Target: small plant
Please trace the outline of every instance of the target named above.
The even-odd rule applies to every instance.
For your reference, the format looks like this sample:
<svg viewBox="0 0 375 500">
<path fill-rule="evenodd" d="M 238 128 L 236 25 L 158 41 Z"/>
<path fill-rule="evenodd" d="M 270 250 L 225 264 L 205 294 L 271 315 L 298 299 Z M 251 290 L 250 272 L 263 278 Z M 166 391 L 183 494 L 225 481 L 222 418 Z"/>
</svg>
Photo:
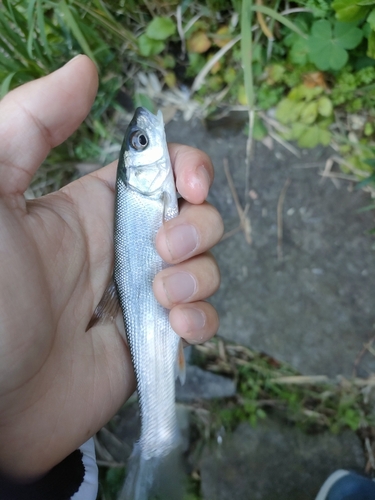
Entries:
<svg viewBox="0 0 375 500">
<path fill-rule="evenodd" d="M 302 377 L 291 367 L 264 354 L 257 353 L 247 348 L 215 339 L 202 346 L 196 346 L 202 366 L 217 373 L 230 374 L 237 380 L 237 396 L 212 408 L 213 425 L 215 429 L 223 426 L 227 429 L 233 429 L 241 422 L 245 421 L 254 426 L 259 420 L 266 418 L 268 414 L 276 412 L 279 417 L 298 425 L 307 432 L 314 432 L 327 430 L 336 433 L 346 428 L 356 431 L 375 425 L 375 418 L 370 405 L 363 396 L 363 385 L 343 379 L 339 381 L 331 381 L 326 377 L 320 376 Z M 225 352 L 225 360 L 223 360 L 223 352 Z"/>
<path fill-rule="evenodd" d="M 297 140 L 300 147 L 314 147 L 319 144 L 329 145 L 331 138 L 329 127 L 333 120 L 333 109 L 332 102 L 327 95 L 324 94 L 324 90 L 321 86 L 311 87 L 302 84 L 289 92 L 288 96 L 279 103 L 276 110 L 276 116 L 280 122 L 286 125 L 290 125 L 289 130 L 284 133 L 285 138 L 289 140 Z"/>
</svg>

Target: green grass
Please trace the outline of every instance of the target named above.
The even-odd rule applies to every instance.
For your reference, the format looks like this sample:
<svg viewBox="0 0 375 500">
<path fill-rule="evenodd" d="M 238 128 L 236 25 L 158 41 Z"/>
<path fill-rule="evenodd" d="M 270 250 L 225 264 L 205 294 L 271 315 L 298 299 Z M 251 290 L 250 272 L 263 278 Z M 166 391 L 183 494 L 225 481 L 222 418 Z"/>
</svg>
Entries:
<svg viewBox="0 0 375 500">
<path fill-rule="evenodd" d="M 44 75 L 60 67 L 76 54 L 85 53 L 96 63 L 100 76 L 100 85 L 98 97 L 88 118 L 77 134 L 52 157 L 52 161 L 74 162 L 101 158 L 102 144 L 121 140 L 113 136 L 113 116 L 119 105 L 117 101 L 118 92 L 123 89 L 138 103 L 155 106 L 145 88 L 137 95 L 137 89 L 141 87 L 139 75 L 153 73 L 165 88 L 184 85 L 190 87 L 199 76 L 199 86 L 193 97 L 210 113 L 220 106 L 241 104 L 249 108 L 248 151 L 250 157 L 252 138 L 262 139 L 269 131 L 288 140 L 297 140 L 303 148 L 331 141 L 335 147 L 360 173 L 354 176 L 360 180 L 366 179 L 365 157 L 359 145 L 375 148 L 375 93 L 371 90 L 375 84 L 373 49 L 375 33 L 366 21 L 366 16 L 375 15 L 375 7 L 364 7 L 356 26 L 343 33 L 336 19 L 346 20 L 340 3 L 323 0 L 301 1 L 302 11 L 294 12 L 283 0 L 272 0 L 265 5 L 263 1 L 219 0 L 156 1 L 142 0 L 89 0 L 85 2 L 77 0 L 5 0 L 0 5 L 0 96 L 16 86 Z M 333 105 L 327 116 L 315 111 L 319 104 L 285 98 L 291 90 L 305 83 L 311 74 L 321 74 L 320 83 L 311 84 L 321 86 L 324 99 Z M 279 108 L 281 102 L 283 114 L 296 116 L 294 123 L 286 124 L 282 132 L 273 126 L 272 121 L 261 124 L 265 116 L 258 113 L 273 107 Z M 364 123 L 354 131 L 340 117 L 346 113 L 357 113 Z M 332 48 L 339 56 L 334 60 L 329 60 L 329 50 L 323 51 L 321 57 L 314 51 L 317 43 Z M 224 44 L 241 38 L 241 43 L 235 43 L 221 53 L 213 67 L 209 63 L 221 50 Z M 367 185 L 368 190 L 374 189 L 372 183 Z M 49 180 L 48 185 L 59 185 Z"/>
</svg>

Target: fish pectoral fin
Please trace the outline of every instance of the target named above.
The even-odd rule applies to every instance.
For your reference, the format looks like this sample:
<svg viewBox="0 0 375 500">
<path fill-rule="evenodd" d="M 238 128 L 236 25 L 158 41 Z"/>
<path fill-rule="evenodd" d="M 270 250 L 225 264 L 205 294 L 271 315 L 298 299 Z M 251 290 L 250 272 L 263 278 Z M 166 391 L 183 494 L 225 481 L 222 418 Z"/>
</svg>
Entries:
<svg viewBox="0 0 375 500">
<path fill-rule="evenodd" d="M 183 341 L 182 337 L 179 341 L 177 353 L 176 366 L 176 379 L 179 378 L 181 385 L 184 385 L 186 378 L 186 363 L 184 354 Z"/>
<path fill-rule="evenodd" d="M 163 221 L 165 222 L 173 218 L 177 215 L 178 215 L 178 204 L 177 206 L 175 199 L 176 201 L 175 193 L 173 193 L 173 197 L 168 191 L 164 191 L 162 195 L 163 203 Z"/>
<path fill-rule="evenodd" d="M 95 309 L 91 318 L 86 328 L 86 332 L 95 325 L 99 324 L 103 324 L 107 322 L 113 322 L 115 321 L 120 308 L 120 305 L 116 289 L 113 279 L 112 277 L 100 301 Z"/>
</svg>

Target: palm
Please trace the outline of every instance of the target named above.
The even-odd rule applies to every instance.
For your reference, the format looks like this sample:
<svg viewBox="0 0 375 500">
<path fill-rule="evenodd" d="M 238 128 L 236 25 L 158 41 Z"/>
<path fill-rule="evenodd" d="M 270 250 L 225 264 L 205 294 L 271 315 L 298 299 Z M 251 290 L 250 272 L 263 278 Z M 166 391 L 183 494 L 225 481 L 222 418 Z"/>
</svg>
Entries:
<svg viewBox="0 0 375 500">
<path fill-rule="evenodd" d="M 73 447 L 81 444 L 83 434 L 88 437 L 107 421 L 118 407 L 119 394 L 114 395 L 111 389 L 123 385 L 123 398 L 133 390 L 133 378 L 127 350 L 114 324 L 96 327 L 85 333 L 85 328 L 110 276 L 112 263 L 113 190 L 96 176 L 88 176 L 59 192 L 28 204 L 28 213 L 11 212 L 4 205 L 0 213 L 0 227 L 10 226 L 12 233 L 12 248 L 8 252 L 13 264 L 1 266 L 1 290 L 18 301 L 0 312 L 0 316 L 6 325 L 11 325 L 10 338 L 3 350 L 0 377 L 3 381 L 0 395 L 2 420 L 6 422 L 8 402 L 17 393 L 18 402 L 17 415 L 13 406 L 9 415 L 10 429 L 6 429 L 7 440 L 27 448 L 30 454 L 25 460 L 30 461 L 37 451 L 33 443 L 46 454 L 46 462 L 51 462 L 51 451 L 56 454 L 55 441 L 59 441 L 62 435 L 69 435 L 65 448 L 59 445 L 56 460 L 62 459 Z M 29 436 L 30 443 L 18 430 L 35 418 L 39 424 Z M 20 355 L 24 356 L 22 364 L 17 361 Z M 74 413 L 73 436 L 71 417 Z M 8 300 L 0 300 L 1 304 L 9 304 Z M 4 235 L 0 235 L 0 240 L 5 241 Z M 124 373 L 124 364 L 129 368 Z M 41 404 L 45 411 L 40 411 Z"/>
</svg>

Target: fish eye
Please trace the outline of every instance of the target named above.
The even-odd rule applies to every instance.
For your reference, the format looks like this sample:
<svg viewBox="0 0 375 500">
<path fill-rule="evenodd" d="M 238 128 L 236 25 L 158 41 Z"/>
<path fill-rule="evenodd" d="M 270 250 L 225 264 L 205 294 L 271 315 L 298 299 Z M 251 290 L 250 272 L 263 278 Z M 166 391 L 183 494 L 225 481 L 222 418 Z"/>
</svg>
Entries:
<svg viewBox="0 0 375 500">
<path fill-rule="evenodd" d="M 138 151 L 140 151 L 146 148 L 148 144 L 148 138 L 146 134 L 142 131 L 140 130 L 136 130 L 138 131 L 133 132 L 130 137 L 130 143 L 133 148 Z"/>
</svg>

